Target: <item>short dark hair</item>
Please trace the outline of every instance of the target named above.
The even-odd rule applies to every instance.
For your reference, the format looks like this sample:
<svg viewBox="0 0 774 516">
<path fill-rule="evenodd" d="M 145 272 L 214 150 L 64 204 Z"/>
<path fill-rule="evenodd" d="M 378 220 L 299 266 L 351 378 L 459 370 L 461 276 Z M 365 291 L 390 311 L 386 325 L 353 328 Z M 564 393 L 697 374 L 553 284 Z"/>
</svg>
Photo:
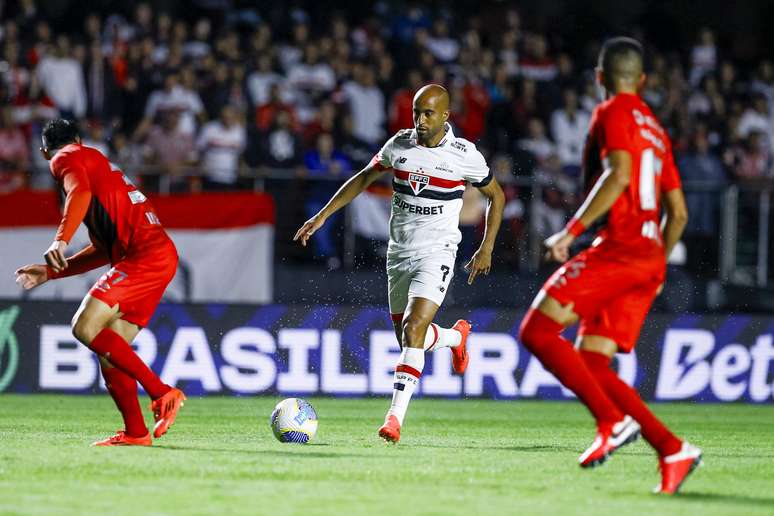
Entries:
<svg viewBox="0 0 774 516">
<path fill-rule="evenodd" d="M 617 58 L 626 56 L 628 54 L 635 53 L 639 58 L 641 62 L 644 57 L 644 51 L 642 45 L 635 39 L 628 37 L 621 36 L 608 39 L 603 45 L 599 55 L 598 65 L 605 71 L 611 71 L 613 62 Z"/>
<path fill-rule="evenodd" d="M 79 136 L 79 131 L 75 121 L 59 118 L 50 120 L 45 124 L 42 135 L 46 148 L 50 150 L 54 150 L 62 147 L 70 143 L 74 143 Z"/>
</svg>

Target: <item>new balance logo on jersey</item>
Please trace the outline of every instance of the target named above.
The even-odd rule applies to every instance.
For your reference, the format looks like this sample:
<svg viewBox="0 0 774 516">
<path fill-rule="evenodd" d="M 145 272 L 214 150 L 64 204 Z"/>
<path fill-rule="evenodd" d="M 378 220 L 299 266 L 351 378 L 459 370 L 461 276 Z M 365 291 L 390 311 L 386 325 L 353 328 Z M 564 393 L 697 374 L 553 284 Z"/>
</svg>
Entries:
<svg viewBox="0 0 774 516">
<path fill-rule="evenodd" d="M 430 177 L 422 174 L 410 173 L 409 176 L 409 184 L 414 194 L 414 195 L 418 195 L 426 188 L 430 181 Z"/>
<path fill-rule="evenodd" d="M 405 164 L 407 162 L 407 158 L 406 157 L 402 157 L 397 160 L 398 165 L 399 164 Z"/>
</svg>

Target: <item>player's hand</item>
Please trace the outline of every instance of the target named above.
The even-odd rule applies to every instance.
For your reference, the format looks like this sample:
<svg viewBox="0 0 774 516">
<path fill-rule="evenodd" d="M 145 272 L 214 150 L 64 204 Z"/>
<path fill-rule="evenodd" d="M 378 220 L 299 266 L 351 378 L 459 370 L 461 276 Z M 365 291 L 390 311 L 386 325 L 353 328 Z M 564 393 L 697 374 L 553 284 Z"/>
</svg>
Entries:
<svg viewBox="0 0 774 516">
<path fill-rule="evenodd" d="M 52 267 L 53 270 L 58 273 L 66 269 L 68 265 L 64 253 L 67 246 L 67 242 L 60 240 L 55 240 L 51 245 L 44 255 L 47 264 Z"/>
<path fill-rule="evenodd" d="M 15 282 L 25 290 L 30 290 L 44 283 L 49 279 L 47 270 L 45 265 L 39 264 L 32 264 L 21 267 L 15 271 Z"/>
<path fill-rule="evenodd" d="M 663 292 L 665 283 L 662 282 L 657 289 L 656 294 L 657 296 L 661 294 Z"/>
<path fill-rule="evenodd" d="M 549 261 L 555 261 L 561 263 L 566 262 L 569 258 L 569 253 L 570 247 L 575 238 L 575 237 L 564 229 L 544 240 L 544 246 L 546 247 L 547 251 L 544 258 Z"/>
<path fill-rule="evenodd" d="M 491 267 L 492 249 L 479 248 L 474 254 L 469 262 L 465 266 L 465 270 L 469 272 L 468 283 L 469 285 L 473 283 L 476 277 L 480 274 L 488 275 L 490 271 Z"/>
<path fill-rule="evenodd" d="M 303 246 L 306 246 L 309 239 L 325 222 L 325 218 L 319 214 L 317 214 L 305 222 L 302 226 L 296 233 L 293 239 L 295 241 L 300 241 Z"/>
</svg>

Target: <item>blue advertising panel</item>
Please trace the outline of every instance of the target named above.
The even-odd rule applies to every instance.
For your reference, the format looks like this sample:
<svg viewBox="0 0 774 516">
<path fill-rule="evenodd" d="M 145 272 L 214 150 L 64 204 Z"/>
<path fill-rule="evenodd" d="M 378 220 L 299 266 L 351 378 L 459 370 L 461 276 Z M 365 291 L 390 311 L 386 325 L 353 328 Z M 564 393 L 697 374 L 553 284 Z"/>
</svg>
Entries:
<svg viewBox="0 0 774 516">
<path fill-rule="evenodd" d="M 190 395 L 225 394 L 243 395 L 268 394 L 351 396 L 390 395 L 392 388 L 392 374 L 399 352 L 388 312 L 381 307 L 260 305 L 205 305 L 161 304 L 148 327 L 139 334 L 133 345 L 141 356 L 168 383 L 181 387 Z M 652 315 L 647 320 L 635 353 L 617 356 L 618 373 L 648 400 L 771 403 L 774 398 L 774 317 L 743 315 Z M 470 366 L 463 378 L 452 373 L 450 351 L 444 348 L 429 355 L 419 391 L 422 396 L 457 397 L 568 399 L 572 398 L 520 343 L 516 334 L 523 313 L 494 309 L 458 310 L 443 310 L 438 322 L 449 326 L 458 318 L 468 318 L 475 328 L 469 340 Z M 69 322 L 78 304 L 63 302 L 0 302 L 0 392 L 57 392 L 90 393 L 103 389 L 95 356 L 72 338 Z"/>
</svg>

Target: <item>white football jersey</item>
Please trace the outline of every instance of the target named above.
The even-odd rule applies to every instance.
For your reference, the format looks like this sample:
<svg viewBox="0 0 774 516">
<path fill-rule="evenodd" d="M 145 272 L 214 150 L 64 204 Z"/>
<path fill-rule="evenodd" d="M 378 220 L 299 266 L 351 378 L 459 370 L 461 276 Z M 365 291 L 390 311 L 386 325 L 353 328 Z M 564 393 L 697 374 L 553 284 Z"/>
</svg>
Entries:
<svg viewBox="0 0 774 516">
<path fill-rule="evenodd" d="M 418 144 L 415 129 L 406 129 L 398 131 L 373 158 L 370 164 L 378 169 L 393 171 L 393 193 L 390 224 L 390 238 L 388 253 L 394 257 L 409 257 L 443 248 L 455 251 L 462 237 L 458 227 L 463 194 L 467 183 L 477 187 L 483 187 L 491 181 L 492 175 L 483 156 L 469 140 L 455 137 L 451 128 L 447 123 L 445 136 L 436 147 L 425 147 Z"/>
</svg>

